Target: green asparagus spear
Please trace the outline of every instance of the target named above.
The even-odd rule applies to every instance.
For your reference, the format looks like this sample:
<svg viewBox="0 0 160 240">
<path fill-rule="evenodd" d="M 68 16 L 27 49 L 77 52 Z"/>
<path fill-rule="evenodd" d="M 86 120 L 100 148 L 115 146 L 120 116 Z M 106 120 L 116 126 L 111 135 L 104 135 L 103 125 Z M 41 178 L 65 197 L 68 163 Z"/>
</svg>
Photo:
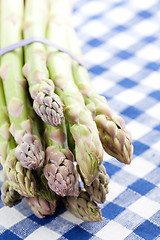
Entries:
<svg viewBox="0 0 160 240">
<path fill-rule="evenodd" d="M 16 156 L 23 166 L 29 169 L 35 169 L 42 166 L 44 161 L 44 154 L 41 142 L 38 135 L 38 132 L 34 132 L 36 122 L 33 123 L 29 116 L 29 111 L 26 100 L 27 94 L 25 91 L 26 82 L 22 74 L 23 56 L 22 49 L 18 49 L 14 51 L 7 53 L 1 57 L 1 67 L 0 74 L 2 78 L 7 105 L 11 125 L 10 127 L 10 131 L 14 138 L 18 146 L 17 147 L 15 153 Z M 8 45 L 16 42 L 22 39 L 22 28 L 23 6 L 23 0 L 1 0 L 1 31 L 0 35 L 1 41 L 1 47 L 4 47 Z"/>
<path fill-rule="evenodd" d="M 3 172 L 6 178 L 10 185 L 9 189 L 12 188 L 16 191 L 21 195 L 26 196 L 32 196 L 36 194 L 36 183 L 34 177 L 31 172 L 31 171 L 22 167 L 20 163 L 16 158 L 15 156 L 15 152 L 16 144 L 14 140 L 10 135 L 9 130 L 9 121 L 7 112 L 6 105 L 3 88 L 1 78 L 0 81 L 0 112 L 0 142 L 1 146 L 0 151 L 0 160 L 3 167 Z"/>
<path fill-rule="evenodd" d="M 55 126 L 60 125 L 63 118 L 63 112 L 62 103 L 59 97 L 54 92 L 55 87 L 52 80 L 49 79 L 49 74 L 47 69 L 46 62 L 47 55 L 44 44 L 35 42 L 25 47 L 25 64 L 23 68 L 23 72 L 28 81 L 30 94 L 33 100 L 33 107 L 36 113 L 41 117 L 43 121 L 50 125 Z M 37 37 L 45 37 L 45 33 L 48 20 L 48 1 L 44 0 L 25 0 L 25 12 L 24 25 L 23 32 L 24 38 Z"/>
<path fill-rule="evenodd" d="M 62 52 L 56 51 L 49 47 L 48 48 L 48 68 L 52 79 L 56 87 L 56 93 L 59 95 L 65 106 L 64 111 L 65 117 L 70 123 L 70 130 L 72 135 L 75 142 L 75 150 L 76 160 L 79 166 L 82 175 L 86 184 L 90 185 L 97 175 L 99 166 L 103 159 L 103 149 L 99 137 L 97 128 L 95 123 L 92 118 L 90 111 L 86 108 L 83 97 L 76 86 L 73 79 L 71 65 L 72 61 L 70 57 L 66 54 Z M 59 44 L 64 47 L 66 41 L 66 37 L 62 37 L 63 35 L 65 36 L 64 30 L 61 26 L 61 22 L 54 15 L 54 1 L 50 7 L 50 20 L 47 33 L 47 38 L 52 41 Z"/>
<path fill-rule="evenodd" d="M 79 194 L 79 180 L 78 175 L 73 162 L 74 161 L 74 157 L 70 150 L 68 148 L 67 144 L 67 140 L 65 126 L 64 120 L 61 125 L 61 126 L 54 128 L 53 127 L 46 124 L 45 125 L 46 130 L 45 131 L 45 138 L 47 143 L 46 156 L 46 164 L 44 168 L 44 174 L 48 182 L 49 187 L 58 195 L 63 196 L 69 195 L 76 196 Z"/>
<path fill-rule="evenodd" d="M 86 191 L 82 190 L 79 196 L 78 197 L 72 196 L 68 196 L 63 199 L 66 207 L 72 214 L 79 218 L 80 218 L 85 221 L 92 222 L 96 222 L 104 220 L 102 218 L 102 217 L 100 208 L 99 208 L 95 202 L 91 201 L 91 199 L 89 195 Z"/>
</svg>

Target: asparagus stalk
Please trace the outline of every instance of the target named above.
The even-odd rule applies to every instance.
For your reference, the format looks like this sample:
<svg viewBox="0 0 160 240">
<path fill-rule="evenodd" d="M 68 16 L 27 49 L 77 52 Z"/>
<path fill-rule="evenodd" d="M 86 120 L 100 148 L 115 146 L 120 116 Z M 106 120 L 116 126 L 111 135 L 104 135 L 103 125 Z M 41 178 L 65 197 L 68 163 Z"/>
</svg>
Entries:
<svg viewBox="0 0 160 240">
<path fill-rule="evenodd" d="M 79 186 L 80 188 L 78 175 L 73 162 L 74 161 L 74 157 L 72 153 L 68 148 L 67 143 L 67 139 L 65 125 L 64 120 L 60 127 L 53 128 L 53 127 L 46 124 L 45 125 L 45 138 L 47 143 L 46 156 L 46 164 L 44 168 L 44 174 L 48 182 L 49 187 L 58 195 L 63 196 L 69 195 L 76 196 L 79 194 Z"/>
<path fill-rule="evenodd" d="M 80 66 L 77 62 L 72 62 L 73 76 L 76 84 L 79 90 L 83 96 L 88 109 L 90 110 L 98 128 L 101 141 L 103 145 L 105 151 L 112 156 L 116 158 L 121 162 L 128 164 L 131 162 L 133 151 L 133 146 L 131 142 L 131 137 L 128 131 L 125 126 L 123 119 L 119 116 L 115 116 L 112 112 L 108 105 L 107 100 L 103 97 L 98 95 L 91 84 L 89 77 L 88 72 L 84 66 Z M 68 49 L 76 56 L 80 59 L 82 59 L 82 56 L 77 37 L 71 24 L 71 7 L 69 8 L 71 4 L 71 0 L 65 1 L 60 0 L 56 0 L 54 4 L 55 4 L 55 9 L 54 13 L 57 19 L 61 19 L 61 29 L 67 29 L 67 31 L 63 31 L 63 38 L 67 39 L 65 47 Z M 64 14 L 64 9 L 67 9 Z"/>
<path fill-rule="evenodd" d="M 60 125 L 63 118 L 64 117 L 62 103 L 58 95 L 54 93 L 55 85 L 54 87 L 53 81 L 49 79 L 49 74 L 47 69 L 46 62 L 47 55 L 44 44 L 35 42 L 25 47 L 25 64 L 23 68 L 23 72 L 28 81 L 30 94 L 33 100 L 33 107 L 38 116 L 40 116 L 43 121 L 50 125 L 55 126 Z M 44 0 L 26 0 L 25 3 L 25 13 L 24 26 L 23 30 L 24 38 L 37 37 L 45 37 L 45 33 L 48 20 L 48 1 Z"/>
<path fill-rule="evenodd" d="M 4 204 L 9 207 L 12 207 L 20 203 L 22 199 L 22 196 L 10 186 L 10 184 L 8 180 L 6 180 L 3 184 L 1 188 L 1 198 Z"/>
<path fill-rule="evenodd" d="M 34 177 L 31 172 L 31 171 L 22 167 L 20 163 L 16 158 L 15 156 L 15 152 L 16 144 L 14 140 L 10 135 L 9 130 L 9 121 L 6 106 L 5 98 L 2 83 L 0 78 L 0 114 L 0 142 L 1 146 L 0 151 L 0 157 L 1 163 L 3 167 L 3 172 L 10 186 L 9 187 L 9 194 L 11 194 L 11 188 L 19 193 L 20 195 L 25 196 L 32 196 L 36 194 L 36 183 Z"/>
<path fill-rule="evenodd" d="M 90 111 L 86 108 L 83 97 L 76 86 L 72 77 L 71 60 L 69 56 L 63 52 L 55 51 L 48 46 L 48 67 L 51 79 L 52 79 L 56 87 L 55 91 L 59 95 L 65 106 L 64 111 L 65 117 L 70 123 L 70 130 L 72 135 L 75 142 L 75 150 L 76 160 L 79 166 L 81 174 L 83 175 L 85 183 L 88 185 L 90 185 L 97 175 L 99 166 L 101 164 L 103 157 L 103 149 L 99 137 L 97 128 L 95 123 L 92 118 Z M 47 33 L 47 38 L 52 41 L 59 44 L 64 47 L 66 41 L 66 37 L 62 37 L 63 35 L 65 36 L 64 31 L 59 20 L 55 17 L 54 12 L 55 11 L 54 4 L 57 1 L 54 1 L 50 7 L 50 20 Z"/>
<path fill-rule="evenodd" d="M 22 68 L 23 60 L 22 49 L 18 49 L 8 53 L 1 57 L 1 67 L 0 74 L 2 78 L 10 121 L 11 122 L 10 131 L 14 138 L 18 146 L 17 147 L 15 153 L 16 156 L 23 166 L 29 169 L 35 169 L 42 166 L 44 161 L 44 153 L 42 147 L 42 145 L 37 132 L 34 131 L 33 122 L 29 116 L 29 110 L 27 105 L 25 88 L 26 82 L 21 72 Z M 18 41 L 22 39 L 21 32 L 22 28 L 23 6 L 23 0 L 1 0 L 2 7 L 1 22 L 1 47 L 4 47 L 8 45 Z M 36 122 L 34 122 L 34 126 L 36 126 Z"/>
<path fill-rule="evenodd" d="M 97 178 L 94 180 L 90 186 L 87 186 L 84 182 L 84 187 L 89 194 L 92 200 L 98 203 L 104 203 L 106 199 L 106 195 L 108 192 L 109 177 L 103 164 L 101 164 L 99 170 Z M 82 179 L 83 181 L 83 178 Z"/>
<path fill-rule="evenodd" d="M 110 108 L 109 108 L 107 100 L 102 96 L 98 95 L 91 84 L 91 83 L 87 69 L 83 66 L 81 66 L 75 62 L 73 62 L 72 65 L 73 74 L 75 82 L 78 88 L 84 97 L 85 103 L 90 111 L 92 112 L 92 115 L 95 120 L 99 133 L 101 141 L 105 151 L 110 155 L 114 157 L 121 162 L 127 164 L 131 162 L 133 151 L 133 146 L 131 142 L 131 138 L 130 134 L 126 128 L 124 121 L 120 116 L 114 115 Z M 72 27 L 71 26 L 69 35 L 70 48 L 71 52 L 80 58 L 81 58 L 81 54 L 79 46 L 77 37 Z"/>
<path fill-rule="evenodd" d="M 79 218 L 80 218 L 85 221 L 92 222 L 96 222 L 104 220 L 102 218 L 102 217 L 100 208 L 99 208 L 95 202 L 91 201 L 91 199 L 89 195 L 86 191 L 82 190 L 79 196 L 78 197 L 72 196 L 68 196 L 64 198 L 64 202 L 67 209 L 69 211 L 74 215 Z"/>
</svg>

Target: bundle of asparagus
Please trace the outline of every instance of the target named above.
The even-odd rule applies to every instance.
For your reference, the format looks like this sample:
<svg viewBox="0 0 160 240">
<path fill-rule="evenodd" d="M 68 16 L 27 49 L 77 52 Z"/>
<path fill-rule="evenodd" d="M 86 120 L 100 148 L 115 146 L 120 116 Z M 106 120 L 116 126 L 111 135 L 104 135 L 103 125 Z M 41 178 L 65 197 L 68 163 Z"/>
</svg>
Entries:
<svg viewBox="0 0 160 240">
<path fill-rule="evenodd" d="M 106 99 L 95 92 L 91 84 L 87 70 L 71 57 L 71 53 L 82 60 L 82 55 L 78 44 L 78 40 L 71 23 L 72 0 L 1 0 L 0 25 L 0 47 L 2 48 L 18 41 L 34 37 L 45 38 L 67 50 L 60 51 L 55 47 L 46 46 L 40 42 L 35 42 L 4 54 L 0 59 L 0 141 L 1 145 L 0 152 L 0 160 L 3 167 L 4 181 L 2 188 L 2 200 L 6 206 L 12 207 L 21 202 L 23 197 L 36 216 L 40 218 L 54 214 L 58 203 L 63 202 L 71 213 L 85 221 L 102 221 L 101 209 L 96 203 L 104 203 L 108 192 L 109 177 L 103 164 L 103 149 L 122 163 L 129 164 L 133 153 L 133 148 L 130 135 L 126 129 L 123 119 L 119 116 L 115 116 L 109 107 Z M 79 185 L 81 180 L 83 184 Z"/>
</svg>

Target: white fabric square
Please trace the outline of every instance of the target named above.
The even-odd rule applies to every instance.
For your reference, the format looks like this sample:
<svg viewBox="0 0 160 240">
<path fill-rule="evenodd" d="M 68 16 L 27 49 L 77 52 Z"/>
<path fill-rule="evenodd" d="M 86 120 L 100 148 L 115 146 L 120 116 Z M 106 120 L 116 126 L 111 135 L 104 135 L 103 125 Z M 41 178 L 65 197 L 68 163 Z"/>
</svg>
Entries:
<svg viewBox="0 0 160 240">
<path fill-rule="evenodd" d="M 109 12 L 107 15 L 107 19 L 119 24 L 123 24 L 129 21 L 133 16 L 133 12 L 132 12 L 125 8 L 121 7 L 117 8 L 116 8 L 110 11 Z"/>
<path fill-rule="evenodd" d="M 156 104 L 151 108 L 146 111 L 148 114 L 157 119 L 160 120 L 160 110 L 159 112 L 160 108 L 160 102 Z"/>
<path fill-rule="evenodd" d="M 98 64 L 97 65 L 109 59 L 111 55 L 110 53 L 102 49 L 98 48 L 92 48 L 94 49 L 85 54 L 84 60 L 87 61 L 88 61 L 94 64 Z"/>
<path fill-rule="evenodd" d="M 160 48 L 155 45 L 151 44 L 150 44 L 146 46 L 139 51 L 138 51 L 136 55 L 139 57 L 144 59 L 148 61 L 156 61 L 158 60 L 160 56 L 159 51 L 160 53 Z"/>
<path fill-rule="evenodd" d="M 103 93 L 110 88 L 114 86 L 114 82 L 112 81 L 107 80 L 101 77 L 95 77 L 92 82 L 92 85 L 96 92 L 100 94 Z"/>
<path fill-rule="evenodd" d="M 156 166 L 150 162 L 147 161 L 140 157 L 136 157 L 132 162 L 130 165 L 126 165 L 123 167 L 123 171 L 124 170 L 138 177 L 142 178 L 155 168 L 156 168 Z"/>
<path fill-rule="evenodd" d="M 148 133 L 151 129 L 145 125 L 142 124 L 144 123 L 141 124 L 134 120 L 133 120 L 126 125 L 127 128 L 130 132 L 133 140 L 136 140 Z"/>
<path fill-rule="evenodd" d="M 135 213 L 139 214 L 140 216 L 147 219 L 151 217 L 153 215 L 159 210 L 160 210 L 160 204 L 152 200 L 151 200 L 144 196 L 142 196 L 142 197 L 129 206 L 129 207 L 127 208 Z"/>
<path fill-rule="evenodd" d="M 81 10 L 80 8 L 81 12 L 82 12 L 88 16 L 96 15 L 104 11 L 107 6 L 107 1 L 106 4 L 104 2 L 100 1 L 89 1 L 82 5 Z"/>
<path fill-rule="evenodd" d="M 109 39 L 108 43 L 111 45 L 123 50 L 126 49 L 135 43 L 136 39 L 135 41 L 135 38 L 126 33 L 120 33 L 115 36 Z"/>
<path fill-rule="evenodd" d="M 144 0 L 133 0 L 135 1 L 131 1 L 131 5 L 139 9 L 145 10 L 143 9 L 148 9 L 154 5 L 157 1 L 155 0 L 146 0 L 148 1 Z"/>
<path fill-rule="evenodd" d="M 156 142 L 156 143 L 152 145 L 152 148 L 160 152 L 160 141 Z"/>
<path fill-rule="evenodd" d="M 130 77 L 134 74 L 137 73 L 140 68 L 139 66 L 130 62 L 126 60 L 122 61 L 121 60 L 118 64 L 114 65 L 111 69 L 111 71 L 117 74 L 118 74 L 123 77 Z"/>
<path fill-rule="evenodd" d="M 124 191 L 125 191 L 126 187 L 123 186 L 118 184 L 119 183 L 114 182 L 111 178 L 108 186 L 109 190 L 109 194 L 108 192 L 106 199 L 107 198 L 106 200 L 112 202 L 113 200 L 114 199 L 120 194 Z"/>
<path fill-rule="evenodd" d="M 128 89 L 121 93 L 116 95 L 115 98 L 117 100 L 119 100 L 123 102 L 128 104 L 129 105 L 133 105 L 135 104 L 144 98 L 145 98 L 145 95 L 136 91 L 132 90 L 133 89 Z"/>
<path fill-rule="evenodd" d="M 53 240 L 53 239 L 55 240 L 59 238 L 60 236 L 61 238 L 61 234 L 58 233 L 43 226 L 39 228 L 32 233 L 26 238 L 24 239 L 27 240 Z"/>
<path fill-rule="evenodd" d="M 148 86 L 152 88 L 150 89 L 157 89 L 155 90 L 160 89 L 160 75 L 158 71 L 157 72 L 153 72 L 148 76 L 144 79 L 143 80 L 143 84 Z"/>
<path fill-rule="evenodd" d="M 90 21 L 89 23 L 86 23 L 82 29 L 82 30 L 84 33 L 93 37 L 99 37 L 105 33 L 107 33 L 109 31 L 109 27 L 108 29 L 107 25 L 105 25 L 102 23 L 96 20 L 92 20 L 94 21 Z"/>
<path fill-rule="evenodd" d="M 150 20 L 143 20 L 143 21 L 139 23 L 133 27 L 133 31 L 137 32 L 138 33 L 143 36 L 145 36 L 155 34 L 155 32 L 159 31 L 159 24 Z"/>
<path fill-rule="evenodd" d="M 122 240 L 126 238 L 131 232 L 132 231 L 128 229 L 116 222 L 112 220 L 98 232 L 97 231 L 96 236 L 102 239 L 107 240 L 105 239 L 110 240 Z"/>
<path fill-rule="evenodd" d="M 19 222 L 26 218 L 26 216 L 25 216 L 19 212 L 19 211 L 14 208 L 10 208 L 5 206 L 0 209 L 0 225 L 1 225 L 6 228 L 8 229 L 9 228 Z"/>
<path fill-rule="evenodd" d="M 78 225 L 82 223 L 84 221 L 76 217 L 68 211 L 65 211 L 64 213 L 60 215 L 60 216 L 66 220 Z"/>
</svg>

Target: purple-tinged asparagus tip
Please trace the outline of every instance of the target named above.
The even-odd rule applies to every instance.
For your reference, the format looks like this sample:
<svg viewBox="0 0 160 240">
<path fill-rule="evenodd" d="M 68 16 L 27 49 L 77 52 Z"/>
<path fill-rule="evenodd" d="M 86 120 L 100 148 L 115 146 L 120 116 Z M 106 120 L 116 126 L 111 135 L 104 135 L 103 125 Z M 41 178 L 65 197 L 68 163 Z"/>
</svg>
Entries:
<svg viewBox="0 0 160 240">
<path fill-rule="evenodd" d="M 44 162 L 44 154 L 45 156 L 43 149 L 40 139 L 36 136 L 28 133 L 23 136 L 22 143 L 21 143 L 17 146 L 15 150 L 15 154 L 16 158 L 20 161 L 21 165 L 25 168 L 32 170 L 42 167 Z"/>
</svg>

